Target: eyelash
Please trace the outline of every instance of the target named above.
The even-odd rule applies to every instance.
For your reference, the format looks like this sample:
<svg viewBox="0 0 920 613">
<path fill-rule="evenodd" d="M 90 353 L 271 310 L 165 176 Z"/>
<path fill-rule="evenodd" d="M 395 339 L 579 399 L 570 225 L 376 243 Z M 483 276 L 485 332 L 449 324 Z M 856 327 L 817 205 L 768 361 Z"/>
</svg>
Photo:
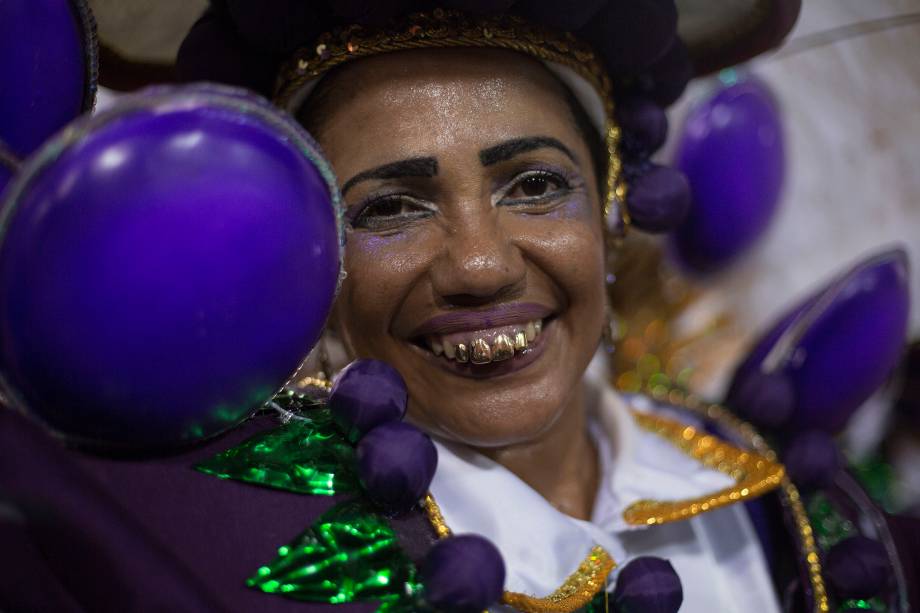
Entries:
<svg viewBox="0 0 920 613">
<path fill-rule="evenodd" d="M 412 221 L 429 216 L 435 212 L 429 205 L 408 194 L 394 193 L 371 196 L 362 203 L 355 214 L 350 216 L 349 223 L 353 228 L 374 231 L 395 230 Z M 541 169 L 524 171 L 517 175 L 499 191 L 495 200 L 495 206 L 517 206 L 546 204 L 570 193 L 574 189 L 572 181 L 560 173 Z M 535 178 L 544 179 L 551 183 L 555 183 L 558 187 L 547 194 L 507 199 L 507 196 L 529 179 Z M 407 205 L 416 208 L 414 212 L 391 215 L 371 216 L 370 211 L 388 204 L 399 204 L 401 208 Z"/>
</svg>

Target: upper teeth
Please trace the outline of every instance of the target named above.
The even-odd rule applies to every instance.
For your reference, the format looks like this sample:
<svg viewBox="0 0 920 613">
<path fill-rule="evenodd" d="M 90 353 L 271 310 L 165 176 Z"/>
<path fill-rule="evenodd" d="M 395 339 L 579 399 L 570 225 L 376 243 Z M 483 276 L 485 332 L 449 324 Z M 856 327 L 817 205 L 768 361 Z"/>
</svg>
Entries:
<svg viewBox="0 0 920 613">
<path fill-rule="evenodd" d="M 512 331 L 489 335 L 473 333 L 467 340 L 452 342 L 442 337 L 428 337 L 427 342 L 430 349 L 435 355 L 459 362 L 472 362 L 478 364 L 505 360 L 527 349 L 528 345 L 533 342 L 542 330 L 542 320 L 535 320 L 527 323 L 521 327 Z"/>
</svg>

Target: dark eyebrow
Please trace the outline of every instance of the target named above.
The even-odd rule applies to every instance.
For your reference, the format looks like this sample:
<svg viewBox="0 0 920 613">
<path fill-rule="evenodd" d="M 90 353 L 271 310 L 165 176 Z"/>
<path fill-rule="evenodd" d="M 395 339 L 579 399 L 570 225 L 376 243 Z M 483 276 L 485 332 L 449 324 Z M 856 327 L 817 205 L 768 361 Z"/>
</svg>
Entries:
<svg viewBox="0 0 920 613">
<path fill-rule="evenodd" d="M 358 182 L 371 179 L 388 179 L 404 177 L 432 177 L 437 175 L 438 169 L 437 160 L 433 157 L 417 157 L 388 163 L 359 173 L 344 183 L 341 190 L 343 195 Z"/>
<path fill-rule="evenodd" d="M 482 166 L 488 166 L 508 160 L 517 155 L 541 148 L 554 148 L 562 152 L 577 164 L 578 160 L 568 147 L 555 138 L 544 136 L 531 136 L 512 139 L 482 150 L 478 153 Z"/>
</svg>

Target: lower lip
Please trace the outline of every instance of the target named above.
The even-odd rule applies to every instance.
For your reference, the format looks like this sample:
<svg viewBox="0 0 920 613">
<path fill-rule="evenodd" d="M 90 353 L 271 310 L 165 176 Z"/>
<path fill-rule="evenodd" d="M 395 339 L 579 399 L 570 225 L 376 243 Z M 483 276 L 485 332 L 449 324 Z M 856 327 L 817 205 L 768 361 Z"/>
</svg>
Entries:
<svg viewBox="0 0 920 613">
<path fill-rule="evenodd" d="M 517 372 L 529 366 L 542 356 L 547 344 L 547 338 L 555 328 L 555 319 L 544 324 L 540 333 L 524 352 L 520 353 L 516 352 L 512 358 L 502 361 L 484 364 L 462 363 L 435 355 L 431 352 L 414 345 L 417 350 L 425 354 L 432 361 L 442 368 L 454 374 L 469 378 L 480 379 L 498 377 Z"/>
</svg>

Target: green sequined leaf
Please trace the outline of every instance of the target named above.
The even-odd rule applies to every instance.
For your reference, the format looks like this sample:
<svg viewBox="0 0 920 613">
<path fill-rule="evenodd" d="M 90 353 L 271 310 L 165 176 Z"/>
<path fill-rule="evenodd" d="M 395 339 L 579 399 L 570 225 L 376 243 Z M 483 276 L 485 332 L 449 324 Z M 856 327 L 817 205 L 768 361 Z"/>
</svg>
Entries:
<svg viewBox="0 0 920 613">
<path fill-rule="evenodd" d="M 296 417 L 278 428 L 258 434 L 196 466 L 197 470 L 225 479 L 231 479 L 299 493 L 315 495 L 331 495 L 359 491 L 354 449 L 336 426 L 328 409 L 319 405 L 314 405 L 290 393 L 283 393 L 275 398 L 275 402 L 285 410 L 295 413 Z"/>
<path fill-rule="evenodd" d="M 422 610 L 419 599 L 420 586 L 416 578 L 416 569 L 399 546 L 396 535 L 385 518 L 375 512 L 366 501 L 352 500 L 334 506 L 291 543 L 278 549 L 278 558 L 260 569 L 246 584 L 266 592 L 297 599 L 334 604 L 358 601 L 380 601 L 380 611 L 391 613 Z"/>
</svg>

